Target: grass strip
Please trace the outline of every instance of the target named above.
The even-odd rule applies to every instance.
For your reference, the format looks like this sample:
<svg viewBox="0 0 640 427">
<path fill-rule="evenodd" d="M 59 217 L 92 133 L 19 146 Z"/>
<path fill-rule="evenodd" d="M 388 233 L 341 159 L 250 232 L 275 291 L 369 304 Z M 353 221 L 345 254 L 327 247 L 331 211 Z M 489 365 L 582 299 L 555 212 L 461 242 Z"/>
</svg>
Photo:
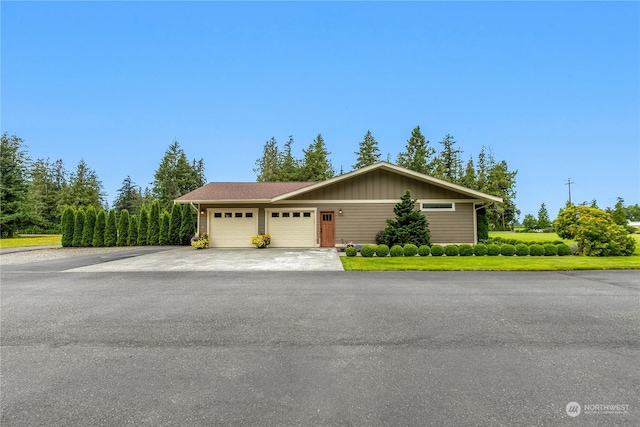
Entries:
<svg viewBox="0 0 640 427">
<path fill-rule="evenodd" d="M 61 235 L 48 235 L 46 236 L 31 236 L 8 238 L 4 238 L 0 239 L 0 248 L 15 248 L 22 247 L 45 246 L 61 245 Z"/>
</svg>

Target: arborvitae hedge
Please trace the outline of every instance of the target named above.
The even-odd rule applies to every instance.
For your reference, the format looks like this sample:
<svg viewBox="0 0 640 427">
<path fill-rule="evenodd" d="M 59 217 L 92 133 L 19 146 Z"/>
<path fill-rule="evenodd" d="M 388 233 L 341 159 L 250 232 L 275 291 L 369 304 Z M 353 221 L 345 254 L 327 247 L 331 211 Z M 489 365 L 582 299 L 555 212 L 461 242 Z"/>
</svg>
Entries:
<svg viewBox="0 0 640 427">
<path fill-rule="evenodd" d="M 169 231 L 170 215 L 165 209 L 160 216 L 160 222 L 159 245 L 165 245 L 169 244 Z"/>
<path fill-rule="evenodd" d="M 95 226 L 96 220 L 96 211 L 93 206 L 89 206 L 85 213 L 85 218 L 83 231 L 82 244 L 83 247 L 88 247 L 92 246 Z"/>
<path fill-rule="evenodd" d="M 81 247 L 82 243 L 83 231 L 85 219 L 85 213 L 83 208 L 79 208 L 75 213 L 74 220 L 74 230 L 72 242 L 72 247 Z"/>
<path fill-rule="evenodd" d="M 138 245 L 143 246 L 147 244 L 147 240 L 148 232 L 147 234 L 149 218 L 148 211 L 144 204 L 141 208 L 138 220 Z"/>
<path fill-rule="evenodd" d="M 177 204 L 173 204 L 171 211 L 171 215 L 169 223 L 168 238 L 168 244 L 172 245 L 176 245 L 180 244 L 181 212 L 181 206 Z"/>
<path fill-rule="evenodd" d="M 138 244 L 138 218 L 136 215 L 132 215 L 129 220 L 128 233 L 126 244 L 129 246 L 134 246 Z"/>
<path fill-rule="evenodd" d="M 101 247 L 105 245 L 104 237 L 105 233 L 106 223 L 106 213 L 102 208 L 97 214 L 92 245 L 92 246 L 97 247 Z"/>
<path fill-rule="evenodd" d="M 181 224 L 180 231 L 180 245 L 190 245 L 190 239 L 194 236 L 195 232 L 195 224 L 193 211 L 191 206 L 186 204 L 182 206 Z"/>
<path fill-rule="evenodd" d="M 75 214 L 73 207 L 67 207 L 63 212 L 61 219 L 62 236 L 62 240 L 61 242 L 63 247 L 71 247 L 72 245 L 74 232 Z"/>
<path fill-rule="evenodd" d="M 117 246 L 123 246 L 127 245 L 129 228 L 129 213 L 127 209 L 122 209 L 120 212 L 120 217 L 118 221 L 118 228 L 117 243 L 116 241 Z"/>
<path fill-rule="evenodd" d="M 159 204 L 158 200 L 152 203 L 148 223 L 148 233 L 147 244 L 150 245 L 155 246 L 159 244 L 160 223 Z"/>
<path fill-rule="evenodd" d="M 115 210 L 111 209 L 108 214 L 105 229 L 104 242 L 105 246 L 109 247 L 116 246 L 117 240 L 117 226 Z"/>
</svg>

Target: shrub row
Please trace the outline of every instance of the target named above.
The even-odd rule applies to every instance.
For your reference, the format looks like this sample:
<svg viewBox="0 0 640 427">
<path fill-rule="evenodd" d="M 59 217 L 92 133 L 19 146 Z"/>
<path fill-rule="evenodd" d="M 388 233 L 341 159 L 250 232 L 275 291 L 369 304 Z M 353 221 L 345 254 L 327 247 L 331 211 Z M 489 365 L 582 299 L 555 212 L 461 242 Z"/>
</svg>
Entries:
<svg viewBox="0 0 640 427">
<path fill-rule="evenodd" d="M 61 222 L 63 247 L 94 247 L 117 246 L 156 245 L 190 245 L 190 240 L 196 230 L 196 219 L 194 213 L 189 205 L 174 205 L 170 213 L 166 210 L 160 214 L 158 202 L 154 202 L 150 211 L 144 205 L 138 215 L 130 215 L 126 209 L 121 210 L 117 216 L 115 210 L 106 211 L 102 209 L 96 212 L 95 208 L 91 206 L 86 209 L 67 207 L 63 213 Z"/>
<path fill-rule="evenodd" d="M 531 244 L 519 243 L 515 245 L 509 243 L 505 243 L 500 245 L 493 243 L 488 244 L 480 243 L 474 246 L 468 244 L 454 245 L 448 245 L 444 246 L 437 244 L 430 246 L 425 245 L 418 247 L 412 244 L 407 244 L 403 246 L 395 245 L 390 248 L 386 244 L 377 245 L 369 244 L 363 245 L 360 251 L 361 256 L 366 257 L 385 257 L 389 255 L 392 257 L 407 256 L 412 257 L 417 255 L 422 256 L 477 256 L 563 256 L 572 255 L 572 251 L 570 247 L 564 243 L 557 243 Z M 346 256 L 356 256 L 357 252 L 355 248 L 349 246 L 346 250 Z"/>
</svg>

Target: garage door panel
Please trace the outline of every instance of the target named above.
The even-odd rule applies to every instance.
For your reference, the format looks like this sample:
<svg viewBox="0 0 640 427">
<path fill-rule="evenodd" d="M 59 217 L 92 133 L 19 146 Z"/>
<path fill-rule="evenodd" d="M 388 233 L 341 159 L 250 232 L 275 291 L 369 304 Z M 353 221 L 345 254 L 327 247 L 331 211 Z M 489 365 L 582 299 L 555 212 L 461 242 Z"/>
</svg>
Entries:
<svg viewBox="0 0 640 427">
<path fill-rule="evenodd" d="M 257 234 L 258 223 L 257 225 L 257 210 L 253 209 L 218 209 L 209 211 L 209 225 L 210 247 L 252 247 L 250 240 L 251 236 Z"/>
<path fill-rule="evenodd" d="M 271 247 L 315 247 L 315 232 L 316 224 L 314 211 L 297 209 L 293 210 L 284 210 L 279 210 L 267 211 L 266 215 L 267 231 L 271 236 Z"/>
</svg>

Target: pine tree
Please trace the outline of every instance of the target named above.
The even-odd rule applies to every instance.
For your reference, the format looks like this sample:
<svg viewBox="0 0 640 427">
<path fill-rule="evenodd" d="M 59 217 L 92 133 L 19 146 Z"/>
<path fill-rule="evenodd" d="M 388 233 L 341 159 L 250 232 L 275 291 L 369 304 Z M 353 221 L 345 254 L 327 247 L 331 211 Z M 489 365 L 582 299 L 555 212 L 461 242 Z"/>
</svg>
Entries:
<svg viewBox="0 0 640 427">
<path fill-rule="evenodd" d="M 281 163 L 282 156 L 278 148 L 278 144 L 274 136 L 271 139 L 265 142 L 263 149 L 263 153 L 262 157 L 256 160 L 255 164 L 256 166 L 253 170 L 257 176 L 256 182 L 271 182 L 280 181 Z"/>
<path fill-rule="evenodd" d="M 61 159 L 51 164 L 49 159 L 38 159 L 30 167 L 27 189 L 27 198 L 29 209 L 28 217 L 30 222 L 45 232 L 60 232 L 59 226 L 61 213 L 58 209 L 57 201 L 59 197 L 59 192 L 66 184 L 66 172 Z"/>
<path fill-rule="evenodd" d="M 171 214 L 169 223 L 168 238 L 168 244 L 173 245 L 180 245 L 180 237 L 181 215 L 181 206 L 177 204 L 173 204 L 171 211 Z"/>
<path fill-rule="evenodd" d="M 533 230 L 538 228 L 538 222 L 534 215 L 530 214 L 526 214 L 523 220 L 522 224 L 524 228 L 528 231 L 529 230 Z"/>
<path fill-rule="evenodd" d="M 400 202 L 395 205 L 394 210 L 396 218 L 387 220 L 387 226 L 383 232 L 385 242 L 389 247 L 398 244 L 403 245 L 409 243 L 419 246 L 430 244 L 430 232 L 426 216 L 419 210 L 415 208 L 416 199 L 412 199 L 410 191 L 408 190 L 401 196 Z"/>
<path fill-rule="evenodd" d="M 71 247 L 73 242 L 75 217 L 75 211 L 72 207 L 68 206 L 64 211 L 61 218 L 62 238 L 61 242 L 63 247 Z"/>
<path fill-rule="evenodd" d="M 83 239 L 83 233 L 85 218 L 85 213 L 84 209 L 80 208 L 75 212 L 74 225 L 74 230 L 72 242 L 72 247 L 81 247 L 83 242 L 82 237 Z"/>
<path fill-rule="evenodd" d="M 128 233 L 126 242 L 127 246 L 136 246 L 138 243 L 138 218 L 136 215 L 132 215 L 129 220 Z"/>
<path fill-rule="evenodd" d="M 552 224 L 550 220 L 549 215 L 547 211 L 545 203 L 542 203 L 538 212 L 537 227 L 538 228 L 543 230 L 552 227 Z"/>
<path fill-rule="evenodd" d="M 105 246 L 105 234 L 106 222 L 107 218 L 106 217 L 106 213 L 104 209 L 100 209 L 97 214 L 93 237 L 92 246 L 97 247 L 101 247 Z"/>
<path fill-rule="evenodd" d="M 427 174 L 432 173 L 433 165 L 433 157 L 435 153 L 435 148 L 429 147 L 429 143 L 422 134 L 419 126 L 413 129 L 410 139 L 407 142 L 406 151 L 399 153 L 397 159 L 397 165 L 420 173 Z"/>
<path fill-rule="evenodd" d="M 331 153 L 327 151 L 327 149 L 321 134 L 318 134 L 315 140 L 310 145 L 307 150 L 303 150 L 304 155 L 300 172 L 300 181 L 323 181 L 335 177 L 335 171 L 328 157 Z"/>
<path fill-rule="evenodd" d="M 138 245 L 143 246 L 147 245 L 149 219 L 148 210 L 144 204 L 141 208 L 140 213 L 138 219 L 138 231 L 137 235 L 138 239 Z"/>
<path fill-rule="evenodd" d="M 105 228 L 104 242 L 105 246 L 110 247 L 116 246 L 117 240 L 117 222 L 115 210 L 111 209 L 108 213 L 107 216 Z"/>
<path fill-rule="evenodd" d="M 158 201 L 154 201 L 154 203 L 152 204 L 149 216 L 148 234 L 147 243 L 148 245 L 155 246 L 159 244 L 160 222 L 160 212 L 159 205 Z"/>
<path fill-rule="evenodd" d="M 167 245 L 169 240 L 169 232 L 170 214 L 165 209 L 160 216 L 160 224 L 159 241 L 159 245 Z"/>
<path fill-rule="evenodd" d="M 140 187 L 133 182 L 130 176 L 127 176 L 123 181 L 121 188 L 118 190 L 116 198 L 114 201 L 113 207 L 118 214 L 122 209 L 127 209 L 130 215 L 137 214 L 142 204 L 142 196 Z"/>
<path fill-rule="evenodd" d="M 89 206 L 85 213 L 85 220 L 82 239 L 82 247 L 90 247 L 93 245 L 93 241 L 96 219 L 97 214 L 95 209 L 93 206 Z"/>
<path fill-rule="evenodd" d="M 195 222 L 194 220 L 191 206 L 186 204 L 182 206 L 181 222 L 180 233 L 180 245 L 190 245 L 190 240 L 195 234 Z"/>
<path fill-rule="evenodd" d="M 472 189 L 477 189 L 477 185 L 476 178 L 474 163 L 472 158 L 470 158 L 466 166 L 464 173 L 461 178 L 460 185 Z"/>
<path fill-rule="evenodd" d="M 177 141 L 174 141 L 167 150 L 158 168 L 155 172 L 152 193 L 159 202 L 162 209 L 168 209 L 175 199 L 183 195 L 204 185 L 205 181 L 204 172 L 204 163 L 202 159 L 197 161 L 194 159 L 190 165 L 184 152 Z"/>
<path fill-rule="evenodd" d="M 0 236 L 5 237 L 13 237 L 19 228 L 26 224 L 28 212 L 27 199 L 27 165 L 29 162 L 23 140 L 15 135 L 9 136 L 5 132 L 0 138 Z"/>
<path fill-rule="evenodd" d="M 281 153 L 282 158 L 280 168 L 280 173 L 277 181 L 290 182 L 295 181 L 299 181 L 300 169 L 300 162 L 293 156 L 292 151 L 292 145 L 294 141 L 293 136 L 290 135 L 288 141 L 284 145 L 284 147 Z"/>
<path fill-rule="evenodd" d="M 130 217 L 128 209 L 122 209 L 120 212 L 120 217 L 118 221 L 118 228 L 117 239 L 116 246 L 125 246 L 128 240 L 129 224 L 129 219 Z"/>
<path fill-rule="evenodd" d="M 462 151 L 456 148 L 455 149 L 456 142 L 453 136 L 448 133 L 440 143 L 442 147 L 435 163 L 435 168 L 432 172 L 433 176 L 453 183 L 457 183 L 461 180 L 462 170 L 460 155 Z"/>
<path fill-rule="evenodd" d="M 59 208 L 63 208 L 67 206 L 71 206 L 75 208 L 92 206 L 96 209 L 100 209 L 105 201 L 105 195 L 102 184 L 99 180 L 95 171 L 88 166 L 86 162 L 82 159 L 78 164 L 76 170 L 71 175 L 68 184 L 60 190 L 58 204 Z"/>
<path fill-rule="evenodd" d="M 355 153 L 357 156 L 357 161 L 355 165 L 353 165 L 353 171 L 367 166 L 372 165 L 380 161 L 381 154 L 377 142 L 369 130 L 368 130 L 364 137 L 363 141 L 359 142 L 359 151 Z"/>
<path fill-rule="evenodd" d="M 611 212 L 611 216 L 615 223 L 626 228 L 628 225 L 627 212 L 624 206 L 624 198 L 618 197 L 614 208 Z"/>
</svg>

